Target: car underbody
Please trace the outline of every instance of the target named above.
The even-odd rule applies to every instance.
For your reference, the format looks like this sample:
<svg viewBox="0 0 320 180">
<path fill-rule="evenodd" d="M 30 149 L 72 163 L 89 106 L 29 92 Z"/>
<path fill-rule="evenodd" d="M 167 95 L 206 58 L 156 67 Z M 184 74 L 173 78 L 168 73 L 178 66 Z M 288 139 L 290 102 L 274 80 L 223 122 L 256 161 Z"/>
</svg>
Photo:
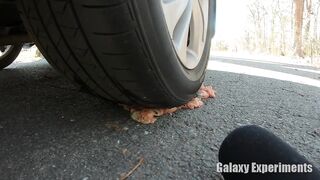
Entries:
<svg viewBox="0 0 320 180">
<path fill-rule="evenodd" d="M 12 0 L 0 0 L 0 46 L 14 44 L 31 42 L 32 41 L 27 32 L 19 15 L 19 13 L 17 9 L 16 1 Z"/>
</svg>

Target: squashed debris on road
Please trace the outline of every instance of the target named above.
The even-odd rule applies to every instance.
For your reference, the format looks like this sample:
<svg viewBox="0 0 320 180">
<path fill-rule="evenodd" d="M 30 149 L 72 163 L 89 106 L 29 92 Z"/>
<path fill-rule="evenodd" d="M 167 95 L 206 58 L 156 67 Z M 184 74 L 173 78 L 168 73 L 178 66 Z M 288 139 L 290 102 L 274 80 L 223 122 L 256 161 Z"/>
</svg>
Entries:
<svg viewBox="0 0 320 180">
<path fill-rule="evenodd" d="M 143 124 L 151 124 L 155 123 L 158 117 L 173 113 L 181 109 L 189 109 L 193 110 L 194 109 L 199 108 L 204 105 L 203 101 L 202 100 L 210 98 L 215 98 L 216 96 L 216 92 L 213 88 L 212 86 L 206 86 L 202 85 L 198 91 L 197 95 L 199 96 L 194 98 L 191 101 L 184 105 L 178 107 L 168 108 L 148 108 L 138 107 L 123 105 L 124 109 L 129 111 L 131 114 L 131 118 L 136 121 Z"/>
</svg>

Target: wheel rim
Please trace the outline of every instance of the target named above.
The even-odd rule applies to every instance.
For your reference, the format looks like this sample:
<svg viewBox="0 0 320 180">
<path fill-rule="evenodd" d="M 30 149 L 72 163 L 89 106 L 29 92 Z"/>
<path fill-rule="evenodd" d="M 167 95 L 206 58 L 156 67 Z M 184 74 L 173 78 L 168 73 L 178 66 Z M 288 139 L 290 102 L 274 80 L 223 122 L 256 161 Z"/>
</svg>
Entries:
<svg viewBox="0 0 320 180">
<path fill-rule="evenodd" d="M 12 46 L 10 45 L 6 45 L 8 46 L 4 46 L 4 51 L 0 51 L 0 58 L 3 56 L 5 56 L 7 52 L 11 49 Z"/>
<path fill-rule="evenodd" d="M 162 0 L 162 8 L 165 18 L 170 36 L 177 54 L 181 63 L 188 69 L 193 69 L 200 63 L 203 53 L 205 46 L 207 34 L 209 14 L 209 0 Z"/>
</svg>

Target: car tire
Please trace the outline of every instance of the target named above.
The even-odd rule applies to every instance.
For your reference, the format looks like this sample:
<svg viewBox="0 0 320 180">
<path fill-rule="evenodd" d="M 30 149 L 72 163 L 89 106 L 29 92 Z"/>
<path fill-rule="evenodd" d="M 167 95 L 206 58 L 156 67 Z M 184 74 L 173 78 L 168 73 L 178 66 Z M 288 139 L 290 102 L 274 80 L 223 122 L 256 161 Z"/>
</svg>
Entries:
<svg viewBox="0 0 320 180">
<path fill-rule="evenodd" d="M 19 54 L 21 50 L 23 45 L 21 44 L 17 44 L 19 45 L 8 45 L 8 47 L 0 57 L 0 70 L 4 69 L 5 68 L 11 64 L 12 64 L 12 63 L 16 58 Z"/>
<path fill-rule="evenodd" d="M 199 57 L 198 62 L 189 67 L 185 66 L 180 59 L 171 36 L 163 9 L 163 0 L 47 0 L 43 1 L 37 0 L 19 0 L 19 6 L 20 12 L 27 29 L 35 41 L 37 46 L 48 62 L 70 79 L 79 83 L 99 95 L 107 99 L 118 103 L 140 105 L 152 107 L 168 107 L 177 106 L 185 103 L 195 96 L 197 91 L 203 82 L 210 49 L 211 37 L 209 28 L 203 28 L 203 43 L 203 51 Z M 206 26 L 211 27 L 214 22 L 212 14 L 213 8 L 209 8 L 208 17 Z M 215 6 L 215 0 L 196 0 L 196 2 L 205 1 L 209 2 L 209 6 Z"/>
</svg>

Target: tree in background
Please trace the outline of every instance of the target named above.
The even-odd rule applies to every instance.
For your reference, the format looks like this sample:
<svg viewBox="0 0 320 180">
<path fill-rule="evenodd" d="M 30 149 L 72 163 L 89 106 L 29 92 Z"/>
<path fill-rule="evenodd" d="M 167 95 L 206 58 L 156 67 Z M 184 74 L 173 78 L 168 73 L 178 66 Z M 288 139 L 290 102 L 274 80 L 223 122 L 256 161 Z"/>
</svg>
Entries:
<svg viewBox="0 0 320 180">
<path fill-rule="evenodd" d="M 248 23 L 243 33 L 239 35 L 237 46 L 237 50 L 283 56 L 293 56 L 310 59 L 318 59 L 320 63 L 320 24 L 319 20 L 320 16 L 320 0 L 270 0 L 266 1 L 252 0 L 247 0 L 247 19 Z M 223 49 L 226 50 L 232 51 L 232 49 L 227 49 L 232 45 L 228 45 L 228 41 L 223 41 Z M 216 49 L 219 50 L 218 46 Z"/>
<path fill-rule="evenodd" d="M 294 35 L 294 43 L 295 55 L 300 56 L 298 57 L 303 57 L 302 42 L 302 32 L 304 8 L 304 1 L 306 0 L 294 0 L 295 7 L 294 20 L 295 18 Z"/>
</svg>

